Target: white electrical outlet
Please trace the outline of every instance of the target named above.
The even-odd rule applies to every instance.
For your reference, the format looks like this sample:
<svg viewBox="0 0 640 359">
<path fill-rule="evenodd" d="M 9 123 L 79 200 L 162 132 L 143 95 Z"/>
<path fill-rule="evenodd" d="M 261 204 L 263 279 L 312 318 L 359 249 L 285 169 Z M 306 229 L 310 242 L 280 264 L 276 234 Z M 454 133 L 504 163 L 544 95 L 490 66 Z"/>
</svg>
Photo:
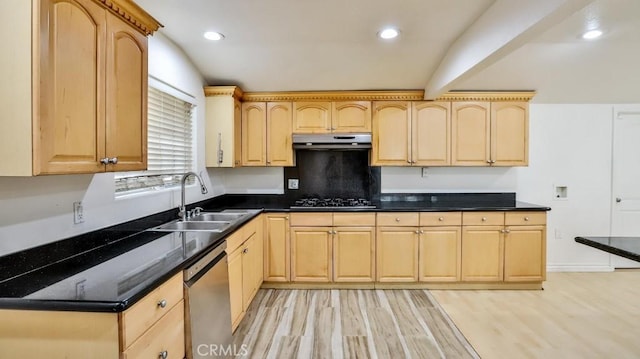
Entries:
<svg viewBox="0 0 640 359">
<path fill-rule="evenodd" d="M 84 222 L 84 212 L 82 202 L 74 202 L 73 205 L 74 220 L 74 224 L 79 224 Z"/>
<path fill-rule="evenodd" d="M 424 178 L 428 176 L 428 174 L 427 167 L 422 167 L 421 172 L 421 176 Z"/>
<path fill-rule="evenodd" d="M 288 179 L 288 189 L 299 189 L 299 179 Z"/>
</svg>

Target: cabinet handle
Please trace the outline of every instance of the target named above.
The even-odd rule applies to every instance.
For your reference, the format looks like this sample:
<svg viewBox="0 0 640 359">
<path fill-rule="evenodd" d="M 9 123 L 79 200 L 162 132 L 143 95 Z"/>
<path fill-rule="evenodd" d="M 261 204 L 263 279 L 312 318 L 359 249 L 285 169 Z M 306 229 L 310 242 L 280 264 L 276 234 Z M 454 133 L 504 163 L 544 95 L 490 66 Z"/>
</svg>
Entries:
<svg viewBox="0 0 640 359">
<path fill-rule="evenodd" d="M 334 233 L 330 230 L 326 232 L 329 234 L 333 234 Z"/>
<path fill-rule="evenodd" d="M 165 351 L 160 352 L 158 357 L 161 359 L 167 359 L 168 357 L 168 351 L 164 350 Z"/>
<path fill-rule="evenodd" d="M 400 222 L 400 218 L 395 218 L 396 223 L 397 222 Z"/>
<path fill-rule="evenodd" d="M 496 160 L 492 160 L 491 162 L 492 164 L 496 163 Z"/>
<path fill-rule="evenodd" d="M 411 164 L 412 163 L 411 160 L 407 160 L 407 163 Z"/>
<path fill-rule="evenodd" d="M 248 250 L 250 249 L 246 248 L 244 249 L 243 249 L 242 253 L 246 254 L 247 252 L 248 254 Z"/>
<path fill-rule="evenodd" d="M 482 217 L 482 219 L 481 219 L 484 223 L 485 221 L 486 223 L 487 219 L 486 217 Z"/>
<path fill-rule="evenodd" d="M 110 164 L 109 163 L 109 159 L 105 157 L 105 158 L 100 159 L 100 163 L 104 165 Z"/>
<path fill-rule="evenodd" d="M 439 217 L 438 221 L 439 220 L 440 221 L 444 221 L 444 218 L 443 217 Z"/>
<path fill-rule="evenodd" d="M 510 231 L 511 230 L 507 229 L 506 228 L 505 233 L 510 233 Z"/>
<path fill-rule="evenodd" d="M 333 235 L 337 234 L 337 231 L 334 230 L 333 232 L 332 230 L 332 234 L 335 234 Z"/>
<path fill-rule="evenodd" d="M 486 163 L 491 164 L 492 163 L 490 159 L 486 160 Z"/>
<path fill-rule="evenodd" d="M 265 163 L 270 164 L 271 164 L 271 161 L 268 161 Z"/>
<path fill-rule="evenodd" d="M 161 299 L 163 300 L 158 301 L 157 306 L 161 308 L 165 308 L 167 304 L 167 301 L 165 299 Z"/>
<path fill-rule="evenodd" d="M 118 162 L 118 158 L 116 157 L 112 157 L 114 158 L 107 159 L 108 163 L 113 164 L 117 164 Z"/>
<path fill-rule="evenodd" d="M 503 229 L 499 232 L 504 233 L 505 233 L 507 232 Z"/>
<path fill-rule="evenodd" d="M 524 217 L 524 221 L 529 221 L 529 217 Z"/>
<path fill-rule="evenodd" d="M 420 230 L 420 234 L 424 234 L 424 230 Z"/>
<path fill-rule="evenodd" d="M 420 231 L 419 230 L 415 230 L 415 234 L 420 234 Z"/>
<path fill-rule="evenodd" d="M 289 220 L 289 217 L 284 217 L 284 220 L 287 221 Z"/>
</svg>

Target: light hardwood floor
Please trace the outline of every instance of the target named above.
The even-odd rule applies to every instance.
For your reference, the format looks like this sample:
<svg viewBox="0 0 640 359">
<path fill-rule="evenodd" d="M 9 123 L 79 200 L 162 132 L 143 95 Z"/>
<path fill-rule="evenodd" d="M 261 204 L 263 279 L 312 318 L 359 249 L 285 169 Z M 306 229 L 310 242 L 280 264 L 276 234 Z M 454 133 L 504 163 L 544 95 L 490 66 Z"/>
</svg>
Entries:
<svg viewBox="0 0 640 359">
<path fill-rule="evenodd" d="M 612 273 L 548 273 L 543 291 L 474 291 L 431 290 L 432 294 L 483 359 L 511 358 L 640 358 L 640 270 L 620 270 Z"/>
<path fill-rule="evenodd" d="M 247 348 L 249 358 L 275 358 L 279 359 L 294 358 L 454 358 L 478 358 L 476 354 L 456 328 L 450 324 L 449 320 L 426 290 L 284 290 L 260 289 L 233 337 L 237 348 Z"/>
</svg>

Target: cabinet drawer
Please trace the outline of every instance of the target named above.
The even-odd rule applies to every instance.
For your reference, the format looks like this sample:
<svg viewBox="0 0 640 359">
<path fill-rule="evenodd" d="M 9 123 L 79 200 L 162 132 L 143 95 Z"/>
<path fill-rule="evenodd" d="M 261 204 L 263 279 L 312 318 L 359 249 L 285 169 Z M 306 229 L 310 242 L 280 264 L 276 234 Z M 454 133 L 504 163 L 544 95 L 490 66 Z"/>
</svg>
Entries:
<svg viewBox="0 0 640 359">
<path fill-rule="evenodd" d="M 505 212 L 505 225 L 546 225 L 546 212 L 539 211 L 533 212 L 521 212 L 516 211 L 512 212 Z"/>
<path fill-rule="evenodd" d="M 127 348 L 150 327 L 169 312 L 170 309 L 183 299 L 183 274 L 179 273 L 157 288 L 127 310 L 120 314 L 121 340 L 122 345 L 121 349 Z"/>
<path fill-rule="evenodd" d="M 291 213 L 290 218 L 290 226 L 333 226 L 333 213 L 327 212 L 314 212 L 312 213 Z"/>
<path fill-rule="evenodd" d="M 420 215 L 420 226 L 457 226 L 461 225 L 462 221 L 462 212 L 421 212 Z"/>
<path fill-rule="evenodd" d="M 393 212 L 387 213 L 377 213 L 377 226 L 419 226 L 419 213 Z"/>
<path fill-rule="evenodd" d="M 184 307 L 184 302 L 180 301 L 163 317 L 138 339 L 127 349 L 123 353 L 123 359 L 152 358 L 162 357 L 162 353 L 166 352 L 168 359 L 181 359 L 185 357 Z"/>
<path fill-rule="evenodd" d="M 466 226 L 469 225 L 504 225 L 504 219 L 505 217 L 504 212 L 464 212 L 462 216 L 462 224 Z"/>
<path fill-rule="evenodd" d="M 375 226 L 376 222 L 375 213 L 333 213 L 333 226 Z"/>
</svg>

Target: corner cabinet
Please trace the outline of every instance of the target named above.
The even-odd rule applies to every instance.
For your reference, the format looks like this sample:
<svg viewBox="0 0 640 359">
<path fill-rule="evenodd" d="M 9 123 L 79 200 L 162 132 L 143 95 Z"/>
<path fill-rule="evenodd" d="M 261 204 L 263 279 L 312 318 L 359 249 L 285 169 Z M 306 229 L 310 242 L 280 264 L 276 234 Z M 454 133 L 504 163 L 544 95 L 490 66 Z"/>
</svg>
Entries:
<svg viewBox="0 0 640 359">
<path fill-rule="evenodd" d="M 0 68 L 5 82 L 1 104 L 11 119 L 0 126 L 0 154 L 7 160 L 0 163 L 0 175 L 21 176 L 139 170 L 146 169 L 147 56 L 147 37 L 161 25 L 136 5 L 128 1 L 110 1 L 86 0 L 64 1 L 42 0 L 38 1 L 2 2 L 0 9 L 2 15 L 1 28 L 6 51 L 13 52 L 14 56 L 3 58 Z"/>
<path fill-rule="evenodd" d="M 205 101 L 206 106 L 205 111 L 205 163 L 206 167 L 238 167 L 242 165 L 241 150 L 241 104 L 240 99 L 242 95 L 242 91 L 236 86 L 213 86 L 204 88 L 206 98 Z"/>
</svg>

